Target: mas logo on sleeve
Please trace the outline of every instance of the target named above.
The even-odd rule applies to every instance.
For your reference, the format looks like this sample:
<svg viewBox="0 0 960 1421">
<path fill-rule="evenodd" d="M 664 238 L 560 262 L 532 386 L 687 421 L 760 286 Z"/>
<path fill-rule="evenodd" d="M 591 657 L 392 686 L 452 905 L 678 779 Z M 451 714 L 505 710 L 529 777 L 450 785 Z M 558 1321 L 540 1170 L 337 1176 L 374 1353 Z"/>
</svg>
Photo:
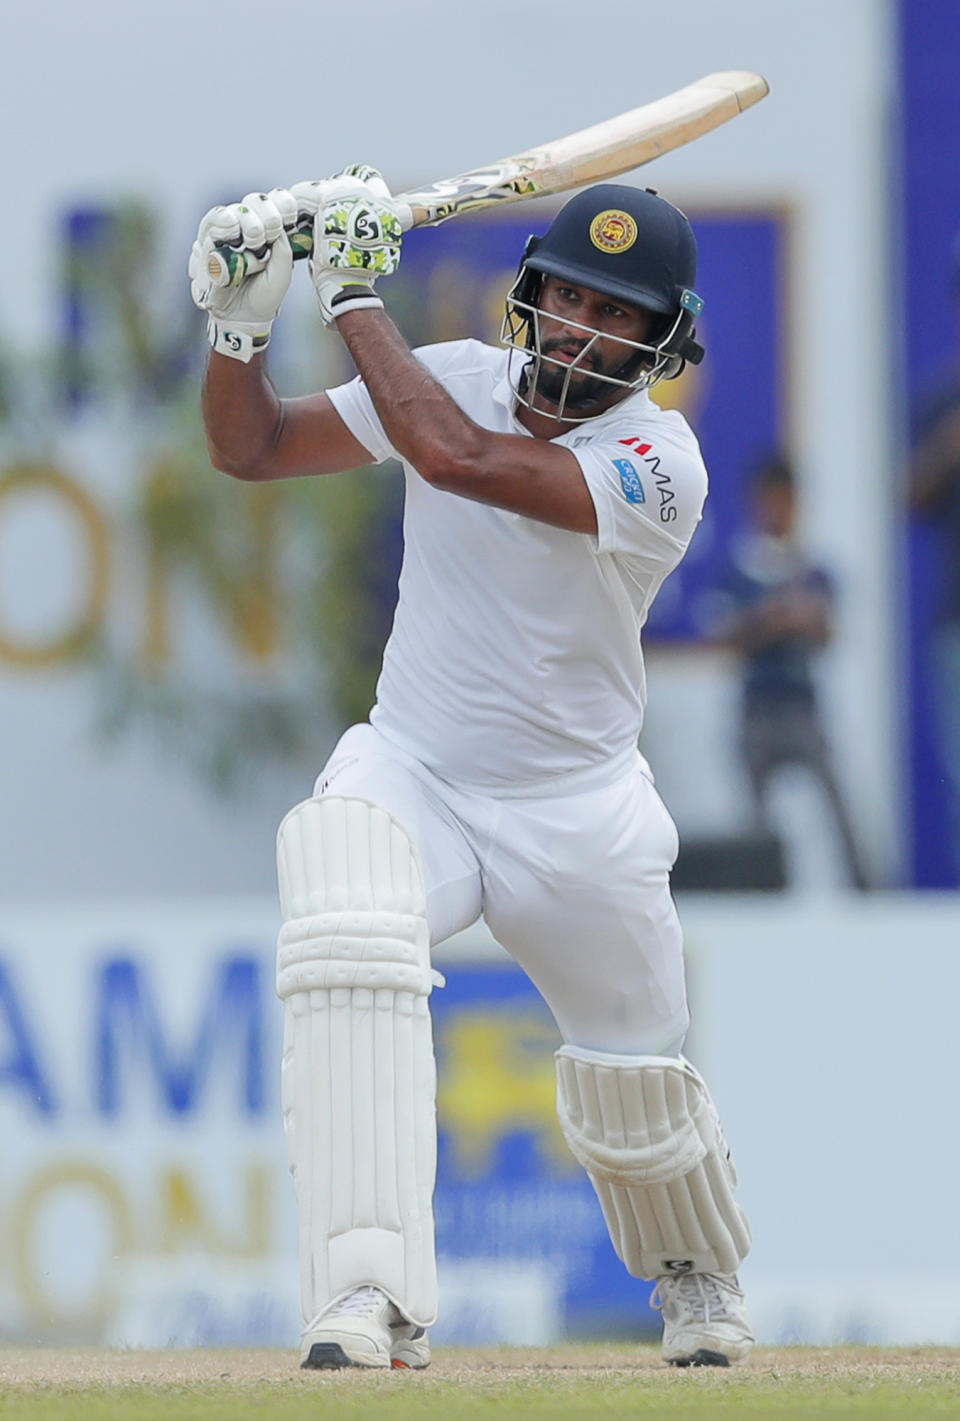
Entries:
<svg viewBox="0 0 960 1421">
<path fill-rule="evenodd" d="M 633 463 L 625 458 L 615 458 L 612 462 L 619 476 L 624 496 L 630 504 L 642 504 L 646 502 L 644 489 L 638 473 Z"/>
<path fill-rule="evenodd" d="M 661 523 L 670 523 L 676 521 L 678 515 L 675 503 L 675 494 L 669 474 L 661 468 L 661 461 L 658 455 L 652 452 L 652 446 L 636 437 L 620 439 L 619 442 L 631 448 L 635 454 L 639 456 L 653 478 L 659 495 L 659 515 Z M 629 500 L 641 502 L 645 501 L 642 496 L 639 500 Z"/>
</svg>

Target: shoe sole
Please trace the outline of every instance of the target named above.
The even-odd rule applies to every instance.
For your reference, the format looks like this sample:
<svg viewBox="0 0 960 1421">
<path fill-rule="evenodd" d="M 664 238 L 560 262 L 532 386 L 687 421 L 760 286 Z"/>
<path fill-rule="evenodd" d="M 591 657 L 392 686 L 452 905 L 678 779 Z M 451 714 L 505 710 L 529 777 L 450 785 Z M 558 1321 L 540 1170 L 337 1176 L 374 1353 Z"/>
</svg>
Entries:
<svg viewBox="0 0 960 1421">
<path fill-rule="evenodd" d="M 412 1339 L 397 1342 L 391 1350 L 391 1365 L 395 1368 L 421 1370 L 426 1368 L 430 1365 L 431 1357 L 429 1346 L 423 1341 L 425 1334 L 425 1329 L 419 1329 L 417 1336 Z"/>
<path fill-rule="evenodd" d="M 308 1354 L 300 1364 L 301 1369 L 334 1370 L 349 1368 L 374 1369 L 384 1369 L 375 1363 L 369 1364 L 353 1360 L 338 1343 L 313 1343 Z"/>
<path fill-rule="evenodd" d="M 697 1350 L 688 1357 L 668 1359 L 668 1365 L 682 1368 L 707 1366 L 722 1367 L 730 1367 L 730 1361 L 726 1354 L 702 1348 Z"/>
</svg>

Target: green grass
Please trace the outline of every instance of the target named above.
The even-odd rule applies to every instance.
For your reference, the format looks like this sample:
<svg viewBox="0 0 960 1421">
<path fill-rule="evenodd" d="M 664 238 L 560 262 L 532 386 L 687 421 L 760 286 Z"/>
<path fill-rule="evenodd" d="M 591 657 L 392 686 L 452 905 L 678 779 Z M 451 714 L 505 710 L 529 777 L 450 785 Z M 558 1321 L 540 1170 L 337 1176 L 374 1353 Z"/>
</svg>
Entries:
<svg viewBox="0 0 960 1421">
<path fill-rule="evenodd" d="M 0 1420 L 71 1421 L 284 1421 L 371 1417 L 392 1421 L 455 1421 L 459 1418 L 668 1418 L 672 1421 L 726 1421 L 848 1417 L 874 1421 L 960 1417 L 960 1352 L 949 1349 L 809 1348 L 760 1349 L 742 1369 L 677 1371 L 663 1367 L 654 1348 L 586 1345 L 544 1350 L 525 1349 L 443 1350 L 426 1373 L 390 1372 L 299 1373 L 292 1353 L 186 1352 L 143 1353 L 0 1351 Z"/>
</svg>

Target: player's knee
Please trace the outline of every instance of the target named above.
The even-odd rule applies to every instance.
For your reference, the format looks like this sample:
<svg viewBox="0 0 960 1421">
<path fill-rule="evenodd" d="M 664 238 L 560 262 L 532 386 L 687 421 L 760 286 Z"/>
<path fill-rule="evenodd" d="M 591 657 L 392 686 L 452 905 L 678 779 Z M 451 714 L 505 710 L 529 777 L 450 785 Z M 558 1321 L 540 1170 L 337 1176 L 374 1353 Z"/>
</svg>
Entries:
<svg viewBox="0 0 960 1421">
<path fill-rule="evenodd" d="M 278 873 L 283 923 L 278 941 L 277 990 L 282 998 L 300 991 L 339 988 L 387 988 L 427 996 L 431 987 L 425 891 L 419 856 L 407 831 L 389 812 L 363 799 L 327 796 L 302 802 L 286 815 L 278 833 Z"/>
</svg>

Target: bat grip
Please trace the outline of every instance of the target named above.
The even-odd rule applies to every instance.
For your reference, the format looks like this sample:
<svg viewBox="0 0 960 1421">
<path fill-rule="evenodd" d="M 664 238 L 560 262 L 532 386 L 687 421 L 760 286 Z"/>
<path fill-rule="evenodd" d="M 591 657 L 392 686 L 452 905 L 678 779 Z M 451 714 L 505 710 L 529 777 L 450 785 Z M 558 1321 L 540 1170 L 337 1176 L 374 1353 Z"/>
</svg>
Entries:
<svg viewBox="0 0 960 1421">
<path fill-rule="evenodd" d="M 237 286 L 248 276 L 257 273 L 266 267 L 269 255 L 269 247 L 265 246 L 257 250 L 240 249 L 225 243 L 216 245 L 208 260 L 208 272 L 213 286 L 218 289 Z M 294 261 L 306 259 L 313 250 L 312 219 L 288 232 Z"/>
</svg>

